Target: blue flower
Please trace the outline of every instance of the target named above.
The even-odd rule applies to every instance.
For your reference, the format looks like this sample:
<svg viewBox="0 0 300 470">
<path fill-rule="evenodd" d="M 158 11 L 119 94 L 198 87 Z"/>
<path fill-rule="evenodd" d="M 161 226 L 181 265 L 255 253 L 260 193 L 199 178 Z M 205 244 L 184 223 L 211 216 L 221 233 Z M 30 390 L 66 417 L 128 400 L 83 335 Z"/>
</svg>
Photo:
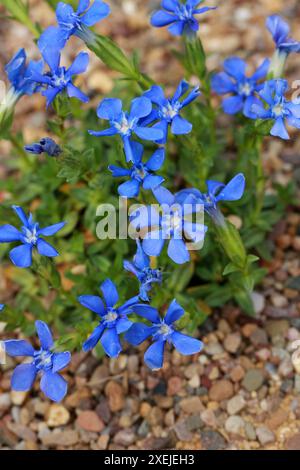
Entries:
<svg viewBox="0 0 300 470">
<path fill-rule="evenodd" d="M 176 195 L 178 201 L 183 204 L 187 201 L 190 203 L 194 197 L 194 204 L 202 204 L 205 210 L 210 216 L 214 217 L 218 211 L 217 206 L 220 201 L 235 201 L 241 199 L 244 193 L 245 187 L 245 178 L 243 174 L 239 173 L 231 179 L 227 185 L 216 181 L 210 180 L 206 181 L 207 187 L 207 193 L 203 193 L 198 190 L 193 188 L 180 191 Z"/>
<path fill-rule="evenodd" d="M 4 304 L 0 304 L 0 311 L 2 311 L 4 309 L 5 305 Z"/>
<path fill-rule="evenodd" d="M 6 225 L 0 226 L 0 243 L 21 242 L 22 244 L 12 249 L 9 255 L 12 262 L 17 266 L 21 268 L 25 268 L 31 266 L 32 262 L 32 252 L 34 247 L 36 247 L 40 255 L 48 257 L 54 257 L 58 256 L 58 252 L 47 242 L 41 237 L 54 235 L 54 234 L 64 227 L 65 222 L 58 223 L 44 228 L 40 228 L 38 223 L 34 222 L 31 213 L 28 218 L 20 206 L 12 206 L 12 207 L 23 224 L 21 231 L 20 231 L 11 225 Z"/>
<path fill-rule="evenodd" d="M 18 365 L 14 371 L 11 380 L 12 389 L 16 391 L 26 391 L 30 390 L 38 374 L 41 374 L 41 378 L 40 387 L 44 394 L 51 400 L 57 402 L 61 401 L 65 396 L 67 392 L 67 382 L 58 372 L 65 368 L 69 363 L 71 359 L 71 352 L 53 352 L 53 348 L 54 344 L 51 332 L 46 323 L 38 320 L 35 323 L 37 333 L 40 341 L 41 347 L 39 350 L 35 350 L 29 342 L 22 340 L 8 340 L 4 342 L 5 346 L 5 350 L 7 354 L 13 357 L 23 356 L 24 357 L 30 357 L 32 361 L 29 363 Z"/>
<path fill-rule="evenodd" d="M 198 21 L 195 17 L 195 15 L 205 13 L 206 11 L 216 9 L 216 7 L 207 7 L 197 8 L 204 0 L 186 0 L 185 4 L 178 0 L 162 0 L 161 5 L 163 9 L 154 13 L 151 18 L 151 25 L 157 27 L 163 27 L 169 25 L 168 29 L 171 34 L 176 36 L 185 34 L 188 35 L 193 35 L 198 31 L 199 27 Z"/>
<path fill-rule="evenodd" d="M 141 186 L 146 190 L 152 189 L 160 185 L 165 179 L 161 176 L 153 174 L 153 172 L 159 170 L 163 164 L 165 156 L 165 150 L 162 148 L 156 150 L 146 163 L 142 162 L 143 151 L 144 151 L 143 145 L 137 142 L 131 142 L 132 153 L 133 157 L 133 164 L 130 169 L 119 167 L 112 165 L 108 166 L 114 177 L 127 177 L 130 179 L 119 186 L 118 191 L 120 196 L 128 198 L 137 197 L 139 194 Z"/>
<path fill-rule="evenodd" d="M 265 60 L 252 76 L 248 77 L 245 75 L 247 64 L 241 59 L 236 57 L 232 57 L 224 61 L 224 68 L 225 72 L 218 73 L 212 77 L 212 87 L 215 92 L 220 95 L 224 95 L 230 93 L 234 95 L 224 99 L 222 104 L 224 112 L 230 114 L 235 114 L 242 111 L 245 116 L 252 119 L 256 117 L 251 110 L 253 104 L 259 102 L 255 95 L 264 85 L 257 83 L 266 76 L 270 63 L 268 59 Z"/>
<path fill-rule="evenodd" d="M 48 156 L 55 157 L 59 156 L 62 151 L 58 144 L 52 139 L 48 137 L 46 137 L 41 139 L 39 143 L 35 143 L 28 145 L 27 144 L 24 148 L 28 153 L 37 154 L 41 154 L 45 152 Z"/>
<path fill-rule="evenodd" d="M 275 122 L 270 132 L 272 136 L 277 136 L 288 141 L 289 135 L 285 126 L 285 121 L 291 126 L 300 129 L 300 105 L 287 100 L 284 95 L 288 88 L 288 84 L 286 80 L 279 79 L 277 80 L 271 80 L 265 83 L 264 89 L 260 91 L 259 95 L 267 103 L 267 109 L 262 101 L 261 102 L 252 106 L 252 110 L 257 118 L 274 120 Z"/>
<path fill-rule="evenodd" d="M 112 136 L 118 134 L 120 135 L 123 141 L 126 158 L 127 161 L 133 161 L 134 157 L 132 147 L 131 138 L 132 134 L 136 134 L 140 139 L 145 140 L 156 141 L 162 138 L 163 134 L 161 130 L 147 127 L 141 123 L 142 118 L 148 117 L 152 110 L 152 105 L 150 100 L 145 97 L 139 97 L 132 100 L 131 108 L 129 113 L 123 111 L 123 105 L 121 99 L 108 98 L 104 99 L 99 105 L 97 109 L 97 116 L 101 119 L 108 120 L 110 123 L 110 127 L 102 131 L 95 131 L 89 130 L 90 134 L 98 137 L 103 136 Z"/>
<path fill-rule="evenodd" d="M 58 25 L 58 27 L 51 26 L 45 30 L 39 39 L 38 44 L 40 51 L 53 47 L 53 44 L 61 50 L 71 35 L 76 35 L 84 40 L 92 34 L 88 28 L 95 25 L 99 21 L 107 17 L 110 13 L 110 8 L 107 4 L 100 0 L 95 0 L 89 9 L 90 1 L 88 0 L 80 0 L 78 8 L 75 12 L 71 5 L 61 2 L 58 3 L 56 10 L 56 14 Z"/>
<path fill-rule="evenodd" d="M 66 90 L 69 97 L 74 97 L 84 102 L 89 101 L 89 98 L 84 94 L 72 83 L 72 76 L 80 74 L 86 71 L 89 61 L 89 57 L 87 53 L 83 52 L 79 53 L 72 64 L 68 69 L 60 66 L 60 60 L 61 58 L 60 53 L 57 49 L 48 47 L 41 52 L 45 62 L 49 65 L 49 71 L 44 74 L 35 70 L 32 70 L 28 78 L 31 81 L 37 82 L 46 87 L 46 88 L 41 95 L 46 96 L 47 104 L 47 108 L 52 103 L 56 96 Z"/>
<path fill-rule="evenodd" d="M 266 21 L 266 25 L 272 36 L 278 50 L 287 54 L 294 52 L 300 53 L 300 42 L 297 41 L 289 37 L 290 29 L 289 25 L 278 15 L 270 15 Z"/>
<path fill-rule="evenodd" d="M 162 368 L 164 359 L 164 351 L 166 343 L 173 345 L 178 352 L 184 355 L 189 355 L 199 353 L 203 347 L 203 343 L 199 340 L 195 339 L 176 330 L 174 323 L 180 319 L 183 315 L 184 311 L 180 305 L 174 299 L 170 305 L 164 318 L 160 317 L 158 311 L 154 308 L 148 305 L 139 304 L 134 307 L 134 312 L 150 322 L 151 326 L 141 323 L 134 323 L 130 329 L 125 335 L 125 340 L 131 344 L 136 346 L 144 342 L 147 338 L 152 337 L 153 343 L 146 351 L 144 357 L 145 362 L 150 369 L 155 370 Z"/>
<path fill-rule="evenodd" d="M 194 204 L 194 200 L 192 197 L 190 205 L 188 198 L 181 203 L 178 198 L 165 188 L 160 186 L 152 191 L 160 206 L 159 211 L 154 207 L 143 206 L 133 211 L 130 217 L 130 222 L 133 228 L 140 230 L 148 227 L 149 231 L 144 237 L 142 244 L 144 252 L 150 256 L 159 256 L 166 240 L 169 240 L 168 251 L 168 255 L 176 264 L 182 264 L 190 260 L 190 255 L 186 245 L 190 239 L 196 246 L 202 245 L 207 228 L 200 222 L 192 222 L 190 219 L 191 214 L 199 211 L 202 207 Z"/>
<path fill-rule="evenodd" d="M 163 133 L 163 138 L 156 141 L 159 143 L 166 143 L 168 134 L 168 128 L 170 125 L 171 131 L 174 135 L 189 134 L 192 129 L 192 124 L 180 116 L 180 111 L 197 98 L 200 94 L 199 87 L 194 88 L 181 102 L 180 98 L 184 96 L 189 89 L 189 85 L 186 81 L 182 80 L 179 84 L 173 98 L 169 99 L 165 97 L 163 89 L 157 85 L 152 86 L 151 89 L 145 92 L 144 96 L 150 99 L 155 106 L 152 112 L 143 122 L 145 124 L 155 121 L 159 121 L 153 126 L 153 129 L 160 129 Z"/>
<path fill-rule="evenodd" d="M 100 322 L 91 335 L 83 345 L 83 350 L 88 351 L 94 348 L 97 344 L 100 341 L 106 353 L 110 357 L 117 357 L 122 349 L 119 338 L 120 334 L 125 332 L 131 327 L 132 323 L 127 317 L 128 314 L 132 312 L 132 306 L 138 302 L 138 297 L 134 297 L 129 300 L 120 307 L 115 307 L 119 300 L 119 296 L 115 285 L 109 278 L 102 283 L 100 287 L 105 301 L 105 305 L 100 297 L 97 296 L 87 295 L 80 296 L 78 299 L 81 305 L 98 314 L 100 318 Z"/>
<path fill-rule="evenodd" d="M 142 301 L 149 302 L 148 292 L 152 289 L 152 283 L 162 283 L 162 275 L 160 269 L 152 269 L 150 265 L 150 259 L 148 255 L 144 252 L 139 240 L 137 240 L 137 250 L 136 254 L 133 259 L 133 263 L 125 260 L 124 263 L 124 269 L 132 273 L 136 276 L 139 281 L 140 285 L 140 289 L 139 296 Z"/>
<path fill-rule="evenodd" d="M 35 81 L 28 81 L 28 77 L 34 72 L 38 73 L 42 71 L 43 66 L 41 61 L 39 62 L 30 61 L 27 66 L 26 62 L 27 60 L 25 49 L 20 49 L 5 67 L 6 72 L 13 89 L 13 93 L 20 96 L 25 94 L 27 95 L 31 95 L 37 91 L 38 85 Z"/>
</svg>

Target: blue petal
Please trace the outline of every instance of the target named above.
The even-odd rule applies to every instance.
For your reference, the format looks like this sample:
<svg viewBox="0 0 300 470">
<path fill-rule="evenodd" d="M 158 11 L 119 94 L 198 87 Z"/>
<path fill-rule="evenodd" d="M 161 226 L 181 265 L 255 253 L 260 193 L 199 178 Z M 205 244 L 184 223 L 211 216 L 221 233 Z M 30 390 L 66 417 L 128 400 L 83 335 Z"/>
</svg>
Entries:
<svg viewBox="0 0 300 470">
<path fill-rule="evenodd" d="M 286 103 L 285 107 L 292 113 L 293 117 L 294 117 L 298 119 L 300 118 L 300 104 L 296 104 L 291 102 L 287 103 Z"/>
<path fill-rule="evenodd" d="M 133 162 L 136 164 L 137 164 L 141 163 L 143 154 L 144 152 L 144 148 L 142 144 L 138 142 L 135 141 L 131 141 L 131 145 L 133 158 Z"/>
<path fill-rule="evenodd" d="M 53 339 L 52 334 L 48 326 L 45 322 L 38 320 L 35 323 L 36 330 L 40 341 L 41 347 L 45 350 L 50 350 L 53 346 Z"/>
<path fill-rule="evenodd" d="M 5 67 L 5 70 L 10 82 L 14 85 L 16 81 L 18 81 L 19 77 L 23 75 L 24 72 L 25 74 L 26 60 L 26 54 L 24 48 L 22 48 L 16 53 Z"/>
<path fill-rule="evenodd" d="M 37 249 L 40 255 L 48 257 L 55 257 L 59 255 L 59 254 L 55 248 L 47 242 L 41 238 L 39 238 L 37 242 Z"/>
<path fill-rule="evenodd" d="M 251 112 L 258 118 L 263 119 L 267 119 L 271 117 L 271 115 L 270 110 L 265 109 L 262 103 L 263 102 L 256 102 L 252 105 L 251 110 Z"/>
<path fill-rule="evenodd" d="M 156 140 L 156 143 L 159 144 L 164 144 L 167 142 L 168 134 L 168 129 L 169 125 L 167 120 L 166 119 L 162 119 L 162 120 L 154 124 L 155 125 L 151 128 L 153 129 L 157 129 L 161 131 L 162 133 L 162 138 Z"/>
<path fill-rule="evenodd" d="M 23 224 L 24 226 L 28 226 L 28 218 L 25 213 L 23 209 L 19 206 L 14 206 L 16 205 L 12 206 L 13 209 Z"/>
<path fill-rule="evenodd" d="M 112 136 L 117 134 L 118 132 L 116 128 L 115 127 L 111 127 L 111 128 L 106 129 L 102 131 L 96 131 L 88 130 L 88 132 L 89 134 L 97 137 L 108 136 Z"/>
<path fill-rule="evenodd" d="M 131 170 L 120 167 L 118 167 L 114 165 L 111 165 L 107 168 L 112 172 L 112 176 L 115 177 L 119 177 L 130 176 L 131 172 Z"/>
<path fill-rule="evenodd" d="M 58 71 L 61 56 L 59 50 L 54 47 L 47 47 L 41 51 L 43 57 L 45 61 L 48 65 L 52 73 L 54 73 Z"/>
<path fill-rule="evenodd" d="M 217 181 L 209 180 L 207 180 L 206 183 L 209 195 L 215 197 L 215 196 L 219 190 L 225 186 L 224 184 Z"/>
<path fill-rule="evenodd" d="M 46 97 L 46 107 L 49 108 L 49 107 L 52 103 L 56 97 L 61 91 L 59 88 L 53 88 L 49 87 L 48 89 L 43 91 L 42 94 L 42 95 Z"/>
<path fill-rule="evenodd" d="M 171 303 L 165 316 L 164 320 L 166 324 L 170 325 L 172 324 L 182 317 L 184 313 L 184 309 L 179 305 L 175 299 L 171 302 Z"/>
<path fill-rule="evenodd" d="M 50 26 L 43 32 L 39 38 L 37 43 L 38 47 L 41 52 L 45 49 L 50 48 L 48 47 L 54 44 L 55 44 L 58 49 L 62 49 L 65 45 L 69 37 L 69 35 L 67 31 L 55 26 Z"/>
<path fill-rule="evenodd" d="M 51 236 L 55 234 L 60 230 L 66 225 L 66 222 L 62 222 L 60 223 L 54 224 L 50 226 L 38 230 L 38 234 L 44 236 Z"/>
<path fill-rule="evenodd" d="M 120 99 L 110 98 L 105 98 L 99 105 L 97 109 L 97 115 L 100 119 L 113 120 L 117 120 L 118 118 L 122 112 L 122 102 Z"/>
<path fill-rule="evenodd" d="M 276 45 L 280 45 L 280 43 L 286 39 L 290 31 L 290 28 L 287 22 L 286 22 L 278 15 L 272 15 L 267 18 L 266 22 L 266 26 L 267 28 L 270 32 L 276 44 Z"/>
<path fill-rule="evenodd" d="M 36 377 L 37 371 L 36 367 L 32 364 L 21 364 L 16 367 L 12 375 L 11 382 L 11 386 L 14 391 L 26 391 L 30 390 L 33 384 Z"/>
<path fill-rule="evenodd" d="M 130 225 L 132 229 L 140 230 L 146 227 L 152 227 L 158 225 L 160 219 L 159 214 L 154 205 L 146 206 L 142 205 L 130 213 Z"/>
<path fill-rule="evenodd" d="M 253 111 L 253 106 L 256 105 L 260 105 L 260 100 L 255 96 L 248 96 L 245 101 L 244 103 L 243 112 L 244 116 L 245 116 L 251 119 L 256 119 L 257 117 L 257 116 Z"/>
<path fill-rule="evenodd" d="M 218 201 L 222 200 L 225 201 L 233 201 L 238 200 L 243 196 L 245 188 L 245 179 L 244 175 L 241 173 L 232 178 L 232 179 L 220 192 L 217 196 L 216 199 Z"/>
<path fill-rule="evenodd" d="M 116 324 L 116 331 L 118 335 L 123 333 L 129 330 L 129 329 L 132 325 L 133 324 L 132 321 L 131 321 L 126 318 L 121 318 L 123 319 L 118 320 Z"/>
<path fill-rule="evenodd" d="M 125 341 L 126 341 L 134 346 L 138 346 L 148 338 L 155 332 L 156 328 L 151 327 L 144 324 L 145 323 L 140 323 L 136 322 L 138 323 L 134 323 L 124 336 Z"/>
<path fill-rule="evenodd" d="M 245 74 L 247 65 L 245 61 L 237 57 L 233 57 L 226 59 L 224 62 L 224 69 L 227 74 L 239 81 L 245 77 Z"/>
<path fill-rule="evenodd" d="M 155 171 L 159 170 L 162 166 L 164 162 L 165 158 L 165 149 L 163 148 L 158 148 L 148 160 L 146 164 L 147 169 L 148 169 L 151 171 Z"/>
<path fill-rule="evenodd" d="M 167 189 L 163 187 L 160 187 L 153 190 L 153 193 L 156 199 L 160 205 L 166 204 L 167 205 L 171 207 L 175 202 L 175 196 Z"/>
<path fill-rule="evenodd" d="M 79 16 L 80 15 L 85 12 L 88 8 L 90 4 L 90 0 L 79 0 L 79 4 L 76 12 Z"/>
<path fill-rule="evenodd" d="M 135 264 L 136 265 L 138 269 L 142 270 L 149 267 L 150 265 L 150 260 L 148 256 L 145 253 L 139 240 L 136 241 L 137 245 L 137 251 L 133 259 Z"/>
<path fill-rule="evenodd" d="M 185 119 L 178 115 L 174 117 L 173 121 L 172 119 L 171 130 L 174 135 L 178 135 L 187 134 L 191 132 L 193 126 L 192 125 L 192 124 Z"/>
<path fill-rule="evenodd" d="M 101 338 L 101 343 L 103 347 L 105 352 L 109 357 L 113 358 L 118 356 L 122 349 L 119 338 L 117 332 L 115 328 L 111 328 L 107 330 L 106 329 Z"/>
<path fill-rule="evenodd" d="M 17 267 L 24 268 L 31 266 L 32 262 L 32 246 L 28 244 L 18 246 L 10 251 L 9 256 L 11 260 Z"/>
<path fill-rule="evenodd" d="M 223 72 L 213 75 L 211 83 L 213 91 L 220 95 L 232 92 L 236 89 L 235 88 L 234 84 L 230 78 L 229 75 L 224 72 Z"/>
<path fill-rule="evenodd" d="M 18 241 L 20 240 L 22 236 L 20 232 L 14 227 L 11 225 L 7 225 L 9 224 L 1 226 L 0 227 L 0 243 L 2 243 Z"/>
<path fill-rule="evenodd" d="M 146 127 L 141 127 L 139 126 L 135 128 L 135 132 L 138 137 L 143 140 L 158 141 L 162 139 L 163 137 L 163 133 L 161 130 L 154 127 L 150 128 Z"/>
<path fill-rule="evenodd" d="M 207 229 L 205 225 L 197 223 L 195 223 L 184 221 L 184 235 L 195 243 L 199 243 L 203 242 Z"/>
<path fill-rule="evenodd" d="M 76 98 L 85 103 L 86 103 L 89 101 L 89 97 L 86 95 L 78 88 L 71 83 L 68 83 L 67 88 L 67 92 L 69 97 L 72 98 L 72 97 Z"/>
<path fill-rule="evenodd" d="M 59 402 L 62 401 L 66 394 L 68 385 L 65 379 L 57 373 L 53 373 L 49 371 L 44 373 L 41 379 L 40 385 L 41 389 L 46 396 L 51 400 L 55 402 Z"/>
<path fill-rule="evenodd" d="M 139 272 L 137 268 L 130 262 L 124 259 L 123 266 L 126 271 L 130 272 L 136 276 L 137 277 L 139 276 Z"/>
<path fill-rule="evenodd" d="M 80 52 L 75 59 L 72 64 L 69 68 L 66 73 L 66 77 L 72 77 L 73 75 L 77 75 L 85 72 L 88 66 L 89 62 L 89 55 L 85 52 Z"/>
<path fill-rule="evenodd" d="M 87 295 L 83 295 L 79 297 L 78 298 L 78 302 L 79 301 L 81 305 L 96 313 L 101 316 L 105 314 L 105 310 L 104 305 L 101 298 L 97 296 Z"/>
<path fill-rule="evenodd" d="M 110 8 L 107 4 L 100 0 L 95 0 L 94 3 L 86 13 L 82 16 L 81 21 L 87 26 L 93 26 L 99 21 L 107 17 L 110 13 Z"/>
<path fill-rule="evenodd" d="M 5 305 L 6 304 L 0 304 L 0 311 L 2 311 L 4 309 Z"/>
<path fill-rule="evenodd" d="M 182 101 L 181 106 L 182 108 L 187 106 L 197 98 L 201 93 L 199 89 L 199 87 L 195 87 L 188 96 Z"/>
<path fill-rule="evenodd" d="M 139 302 L 139 298 L 138 296 L 134 296 L 128 300 L 121 306 L 118 309 L 118 313 L 121 315 L 128 315 L 128 314 L 133 312 L 133 307 Z"/>
<path fill-rule="evenodd" d="M 294 116 L 289 116 L 288 118 L 287 116 L 287 121 L 289 125 L 298 129 L 300 129 L 300 119 L 298 118 L 292 117 Z"/>
<path fill-rule="evenodd" d="M 178 36 L 183 34 L 185 26 L 185 21 L 177 21 L 173 24 L 172 24 L 168 27 L 168 31 L 173 35 Z"/>
<path fill-rule="evenodd" d="M 151 25 L 155 27 L 162 27 L 168 25 L 175 22 L 177 18 L 178 17 L 164 11 L 163 10 L 159 10 L 152 15 L 151 20 Z"/>
<path fill-rule="evenodd" d="M 118 187 L 118 192 L 121 197 L 130 198 L 137 197 L 139 193 L 141 183 L 138 181 L 134 179 L 130 179 L 130 180 L 123 183 Z"/>
<path fill-rule="evenodd" d="M 260 65 L 252 76 L 252 80 L 258 81 L 258 80 L 262 79 L 267 75 L 270 64 L 270 60 L 269 59 L 265 59 L 261 65 Z"/>
<path fill-rule="evenodd" d="M 63 369 L 70 363 L 71 359 L 71 353 L 69 352 L 61 352 L 57 353 L 54 353 L 53 358 L 52 372 L 55 373 Z"/>
<path fill-rule="evenodd" d="M 143 183 L 143 188 L 146 190 L 152 190 L 156 188 L 164 182 L 164 178 L 160 176 L 156 175 L 147 175 L 144 180 Z"/>
<path fill-rule="evenodd" d="M 102 291 L 107 307 L 112 307 L 118 302 L 119 298 L 118 292 L 116 287 L 114 283 L 109 279 L 106 279 L 101 285 L 100 287 Z"/>
<path fill-rule="evenodd" d="M 188 251 L 183 240 L 181 239 L 176 239 L 172 238 L 169 243 L 168 248 L 168 255 L 175 263 L 179 264 L 183 264 L 189 261 L 190 260 L 190 256 Z"/>
<path fill-rule="evenodd" d="M 281 117 L 276 119 L 274 125 L 271 130 L 271 135 L 279 137 L 285 140 L 289 140 L 289 135 L 286 129 L 285 124 L 283 118 L 282 119 Z"/>
<path fill-rule="evenodd" d="M 161 86 L 155 85 L 153 85 L 150 89 L 145 92 L 144 95 L 145 96 L 151 100 L 151 102 L 152 102 L 159 106 L 163 106 L 167 103 L 167 99 L 165 97 L 164 92 Z"/>
<path fill-rule="evenodd" d="M 170 339 L 174 346 L 182 355 L 186 355 L 195 354 L 201 351 L 203 347 L 203 343 L 201 341 L 176 331 L 174 332 L 173 332 Z"/>
<path fill-rule="evenodd" d="M 161 320 L 157 309 L 149 305 L 143 304 L 136 304 L 133 309 L 134 313 L 135 313 L 146 319 L 152 323 L 157 324 L 159 324 Z"/>
<path fill-rule="evenodd" d="M 189 84 L 185 80 L 181 80 L 176 90 L 172 99 L 172 102 L 175 103 L 179 100 L 181 96 L 182 96 L 186 93 L 189 88 Z"/>
<path fill-rule="evenodd" d="M 126 162 L 132 161 L 134 160 L 133 147 L 132 145 L 133 141 L 131 141 L 130 136 L 123 136 L 122 138 L 124 147 L 124 151 L 126 159 Z"/>
<path fill-rule="evenodd" d="M 222 103 L 222 106 L 225 113 L 230 114 L 235 114 L 242 110 L 243 108 L 243 98 L 239 96 L 230 96 L 232 97 L 225 98 Z"/>
<path fill-rule="evenodd" d="M 161 252 L 165 242 L 165 240 L 163 237 L 161 230 L 154 230 L 150 232 L 144 237 L 142 245 L 143 249 L 147 255 L 152 256 L 159 256 Z"/>
<path fill-rule="evenodd" d="M 73 22 L 74 15 L 74 11 L 71 5 L 61 2 L 59 2 L 56 9 L 56 15 L 58 22 L 62 26 L 68 26 L 68 24 L 72 24 Z"/>
<path fill-rule="evenodd" d="M 150 369 L 155 370 L 161 369 L 163 365 L 164 355 L 164 351 L 165 341 L 160 340 L 153 343 L 147 350 L 144 355 L 144 359 L 146 364 Z"/>
<path fill-rule="evenodd" d="M 90 351 L 92 349 L 96 346 L 100 339 L 105 327 L 103 324 L 101 324 L 97 326 L 89 337 L 84 343 L 82 348 L 84 352 Z"/>
<path fill-rule="evenodd" d="M 129 116 L 129 120 L 136 118 L 140 119 L 141 118 L 148 116 L 151 112 L 152 108 L 152 104 L 150 100 L 144 96 L 142 97 L 136 98 L 132 100 L 132 102 Z"/>
<path fill-rule="evenodd" d="M 31 344 L 24 340 L 8 340 L 4 342 L 5 346 L 5 352 L 9 355 L 13 357 L 18 356 L 33 356 L 34 354 L 34 349 Z"/>
<path fill-rule="evenodd" d="M 168 11 L 175 12 L 179 5 L 179 4 L 178 0 L 162 0 L 162 7 Z M 200 3 L 200 2 L 201 1 L 197 2 Z"/>
</svg>

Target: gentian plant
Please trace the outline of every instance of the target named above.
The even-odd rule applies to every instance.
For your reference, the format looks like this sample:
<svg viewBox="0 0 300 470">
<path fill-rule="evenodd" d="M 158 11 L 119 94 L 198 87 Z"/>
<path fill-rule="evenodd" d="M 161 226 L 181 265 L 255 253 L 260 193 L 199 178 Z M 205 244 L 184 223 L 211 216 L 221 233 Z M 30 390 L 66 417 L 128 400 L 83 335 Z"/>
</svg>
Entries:
<svg viewBox="0 0 300 470">
<path fill-rule="evenodd" d="M 1 261 L 6 266 L 8 253 L 14 267 L 10 267 L 17 297 L 0 304 L 1 318 L 8 330 L 32 334 L 34 318 L 41 346 L 37 351 L 27 341 L 14 339 L 5 342 L 6 352 L 12 356 L 29 357 L 31 362 L 17 366 L 12 377 L 12 389 L 27 391 L 41 374 L 41 389 L 50 400 L 59 401 L 66 395 L 67 384 L 59 372 L 70 362 L 70 354 L 59 349 L 92 351 L 99 360 L 105 354 L 112 358 L 145 341 L 145 363 L 152 371 L 164 367 L 165 347 L 171 346 L 184 355 L 200 354 L 204 346 L 199 328 L 213 308 L 232 301 L 247 315 L 255 315 L 252 290 L 267 273 L 259 261 L 272 259 L 272 250 L 266 242 L 268 234 L 293 199 L 293 188 L 277 186 L 268 191 L 262 156 L 264 142 L 273 138 L 288 139 L 287 124 L 291 127 L 291 138 L 300 126 L 300 104 L 286 97 L 288 85 L 285 68 L 288 57 L 299 50 L 299 43 L 290 37 L 288 24 L 278 14 L 265 19 L 276 45 L 273 58 L 262 57 L 260 62 L 233 57 L 223 58 L 224 70 L 211 70 L 207 63 L 198 21 L 206 18 L 202 13 L 214 9 L 197 0 L 162 0 L 160 9 L 149 16 L 149 28 L 167 26 L 171 34 L 170 41 L 182 68 L 179 83 L 174 83 L 169 70 L 163 83 L 157 83 L 138 61 L 139 54 L 128 55 L 110 38 L 95 32 L 93 26 L 109 17 L 110 7 L 106 2 L 83 0 L 71 4 L 46 0 L 53 9 L 53 19 L 45 31 L 31 20 L 25 0 L 0 0 L 12 18 L 28 27 L 38 45 L 40 55 L 30 62 L 23 48 L 17 51 L 5 68 L 10 86 L 0 107 L 0 136 L 10 142 L 12 150 L 7 178 L 0 188 L 0 225 Z M 30 140 L 12 127 L 14 110 L 23 95 L 33 103 L 37 91 L 46 97 L 47 130 L 37 128 Z M 77 76 L 86 72 L 91 54 L 95 65 L 99 58 L 114 74 L 115 82 L 111 97 L 97 96 L 90 89 L 85 95 L 73 82 Z M 67 44 L 75 35 L 88 51 L 79 52 L 69 67 L 60 64 Z M 48 326 L 38 318 L 45 318 L 61 335 L 55 346 Z M 54 248 L 43 238 L 59 233 Z M 21 221 L 21 229 L 15 228 L 11 205 Z M 30 207 L 39 223 L 25 213 L 21 207 Z M 102 298 L 93 291 L 100 280 Z M 104 129 L 98 119 L 109 122 Z M 212 13 L 207 21 L 216 21 Z"/>
</svg>

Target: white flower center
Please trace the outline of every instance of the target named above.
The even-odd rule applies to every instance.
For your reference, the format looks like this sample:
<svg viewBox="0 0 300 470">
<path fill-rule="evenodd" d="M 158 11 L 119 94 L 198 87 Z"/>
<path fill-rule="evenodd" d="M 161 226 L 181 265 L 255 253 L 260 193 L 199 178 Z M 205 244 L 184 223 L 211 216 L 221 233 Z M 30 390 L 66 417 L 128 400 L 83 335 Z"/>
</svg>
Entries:
<svg viewBox="0 0 300 470">
<path fill-rule="evenodd" d="M 282 116 L 284 109 L 283 105 L 281 104 L 274 106 L 272 110 L 273 114 L 277 117 L 278 117 Z"/>
<path fill-rule="evenodd" d="M 172 330 L 169 325 L 165 324 L 162 324 L 160 327 L 159 332 L 160 334 L 165 336 L 170 334 L 172 331 Z"/>
<path fill-rule="evenodd" d="M 27 228 L 25 228 L 25 241 L 30 244 L 36 244 L 36 243 L 38 239 L 37 233 L 35 228 L 34 227 L 32 231 Z"/>
<path fill-rule="evenodd" d="M 118 318 L 118 314 L 116 312 L 112 311 L 108 312 L 104 317 L 105 321 L 108 322 L 113 322 Z"/>
<path fill-rule="evenodd" d="M 178 106 L 176 105 L 172 106 L 171 103 L 168 103 L 167 106 L 163 107 L 162 110 L 163 117 L 167 119 L 173 119 L 177 114 L 178 116 Z"/>
<path fill-rule="evenodd" d="M 239 86 L 239 92 L 241 95 L 250 96 L 252 92 L 252 86 L 248 83 L 247 82 Z"/>
</svg>

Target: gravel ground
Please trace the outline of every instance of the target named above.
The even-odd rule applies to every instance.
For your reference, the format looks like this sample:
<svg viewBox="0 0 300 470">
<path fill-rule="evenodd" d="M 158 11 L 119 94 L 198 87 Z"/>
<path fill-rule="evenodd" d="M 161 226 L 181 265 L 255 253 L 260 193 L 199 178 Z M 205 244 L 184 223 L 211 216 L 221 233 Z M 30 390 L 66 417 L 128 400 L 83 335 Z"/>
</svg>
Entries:
<svg viewBox="0 0 300 470">
<path fill-rule="evenodd" d="M 69 382 L 69 394 L 62 404 L 50 404 L 35 388 L 30 394 L 10 392 L 10 376 L 15 363 L 11 358 L 0 370 L 0 449 L 179 449 L 300 449 L 300 363 L 292 359 L 294 341 L 300 339 L 300 207 L 290 207 L 285 217 L 269 236 L 274 248 L 274 259 L 264 265 L 269 269 L 260 291 L 253 293 L 257 316 L 255 320 L 245 316 L 238 308 L 229 305 L 221 311 L 214 311 L 199 333 L 205 344 L 204 353 L 187 358 L 169 352 L 163 370 L 152 374 L 145 366 L 142 357 L 146 344 L 138 350 L 128 349 L 117 359 L 100 363 L 93 355 L 75 354 L 66 376 Z M 209 67 L 218 68 L 225 56 L 236 53 L 245 57 L 250 54 L 253 65 L 258 64 L 266 53 L 271 53 L 272 44 L 264 30 L 264 19 L 269 13 L 280 11 L 289 18 L 297 37 L 297 20 L 300 14 L 300 6 L 296 0 L 273 0 L 247 1 L 231 0 L 226 2 L 208 2 L 221 5 L 216 13 L 208 15 L 201 28 L 204 43 L 209 53 Z M 145 69 L 158 80 L 164 81 L 166 64 L 175 83 L 182 73 L 168 51 L 172 45 L 168 33 L 149 28 L 146 13 L 157 5 L 158 1 L 115 0 L 110 2 L 116 7 L 112 20 L 100 24 L 101 33 L 112 35 L 125 49 L 130 50 L 138 43 L 142 50 Z M 300 140 L 293 139 L 288 145 L 272 139 L 265 148 L 265 166 L 273 181 L 285 184 L 295 177 L 299 187 L 300 175 Z M 15 129 L 22 128 L 28 142 L 40 135 L 45 122 L 43 98 L 25 99 L 19 104 Z M 16 43 L 32 49 L 31 37 L 21 25 L 2 21 L 0 30 L 1 48 L 1 62 L 5 63 L 16 49 Z M 84 85 L 99 95 L 109 93 L 113 85 L 114 74 L 109 73 L 93 58 L 91 70 Z M 49 15 L 43 2 L 32 1 L 34 18 L 43 22 Z M 289 62 L 288 76 L 292 80 L 299 77 L 300 61 L 297 57 Z M 10 149 L 8 143 L 1 143 L 0 150 L 3 161 L 0 165 L 0 175 L 5 173 L 4 163 Z M 0 279 L 0 292 L 8 291 L 8 282 L 3 269 Z M 66 52 L 70 57 L 74 55 L 74 47 Z"/>
</svg>

